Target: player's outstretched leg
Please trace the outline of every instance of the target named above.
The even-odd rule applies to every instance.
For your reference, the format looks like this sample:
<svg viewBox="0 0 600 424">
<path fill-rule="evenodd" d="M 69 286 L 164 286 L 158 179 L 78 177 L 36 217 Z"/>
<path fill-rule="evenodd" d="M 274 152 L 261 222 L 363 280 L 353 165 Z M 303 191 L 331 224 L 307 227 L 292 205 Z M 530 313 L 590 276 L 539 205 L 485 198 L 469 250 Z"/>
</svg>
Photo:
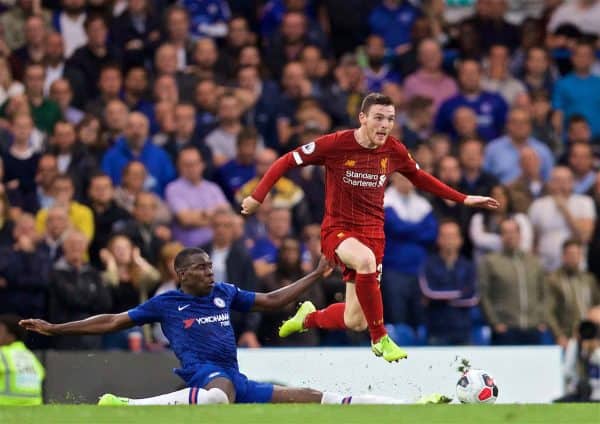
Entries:
<svg viewBox="0 0 600 424">
<path fill-rule="evenodd" d="M 211 388 L 207 390 L 201 388 L 193 387 L 166 394 L 148 398 L 136 399 L 132 399 L 124 397 L 119 397 L 112 394 L 105 394 L 100 397 L 98 405 L 105 406 L 130 406 L 153 405 L 177 405 L 200 404 L 224 404 L 229 403 L 229 399 L 224 391 L 218 388 Z"/>
<path fill-rule="evenodd" d="M 384 325 L 382 296 L 379 286 L 377 267 L 377 260 L 372 249 L 354 238 L 348 238 L 338 245 L 336 252 L 339 259 L 349 268 L 356 271 L 355 284 L 355 293 L 367 323 L 372 343 L 372 350 L 376 356 L 382 356 L 387 362 L 392 362 L 407 358 L 407 353 L 402 349 L 388 336 Z M 349 304 L 355 300 L 347 297 L 345 301 Z"/>
<path fill-rule="evenodd" d="M 316 328 L 332 330 L 342 330 L 346 329 L 344 321 L 344 315 L 345 303 L 336 303 L 331 305 L 326 308 L 317 311 L 312 302 L 307 301 L 302 303 L 295 315 L 283 323 L 279 330 L 279 336 L 283 338 L 295 333 L 305 331 L 310 328 Z"/>
<path fill-rule="evenodd" d="M 271 403 L 310 403 L 333 404 L 396 404 L 406 404 L 410 402 L 404 400 L 375 395 L 345 395 L 329 392 L 321 392 L 313 389 L 305 388 L 298 388 L 278 386 L 274 386 Z M 452 399 L 442 395 L 432 394 L 419 400 L 417 403 L 449 403 Z"/>
</svg>

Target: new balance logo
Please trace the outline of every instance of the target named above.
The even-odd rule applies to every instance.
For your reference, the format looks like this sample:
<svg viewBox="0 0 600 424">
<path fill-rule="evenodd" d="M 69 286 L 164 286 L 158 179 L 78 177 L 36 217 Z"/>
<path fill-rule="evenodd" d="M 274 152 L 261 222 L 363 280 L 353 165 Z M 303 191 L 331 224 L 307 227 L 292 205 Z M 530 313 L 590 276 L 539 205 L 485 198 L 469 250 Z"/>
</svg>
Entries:
<svg viewBox="0 0 600 424">
<path fill-rule="evenodd" d="M 182 311 L 191 305 L 189 304 L 187 304 L 183 306 L 178 306 L 178 311 Z"/>
</svg>

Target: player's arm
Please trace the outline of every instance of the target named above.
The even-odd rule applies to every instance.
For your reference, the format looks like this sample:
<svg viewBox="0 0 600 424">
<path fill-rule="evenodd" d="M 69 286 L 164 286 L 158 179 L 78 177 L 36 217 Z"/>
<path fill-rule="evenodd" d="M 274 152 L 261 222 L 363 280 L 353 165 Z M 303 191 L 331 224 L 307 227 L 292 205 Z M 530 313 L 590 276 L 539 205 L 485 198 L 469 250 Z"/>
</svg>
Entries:
<svg viewBox="0 0 600 424">
<path fill-rule="evenodd" d="M 27 330 L 36 332 L 47 336 L 64 335 L 101 334 L 130 328 L 136 325 L 127 312 L 117 314 L 104 314 L 93 316 L 83 320 L 69 322 L 58 324 L 53 324 L 40 319 L 24 319 L 18 323 Z"/>
<path fill-rule="evenodd" d="M 335 139 L 335 134 L 331 134 L 323 137 L 313 142 L 304 145 L 282 156 L 271 165 L 265 174 L 261 179 L 251 195 L 245 198 L 242 202 L 242 214 L 249 215 L 255 212 L 263 201 L 274 185 L 282 176 L 292 168 L 314 164 L 322 164 L 325 157 L 334 145 Z"/>
<path fill-rule="evenodd" d="M 322 256 L 316 269 L 304 277 L 287 286 L 268 293 L 256 293 L 253 307 L 252 308 L 253 311 L 262 311 L 277 310 L 294 301 L 304 292 L 322 278 L 328 276 L 333 270 L 325 258 Z"/>
</svg>

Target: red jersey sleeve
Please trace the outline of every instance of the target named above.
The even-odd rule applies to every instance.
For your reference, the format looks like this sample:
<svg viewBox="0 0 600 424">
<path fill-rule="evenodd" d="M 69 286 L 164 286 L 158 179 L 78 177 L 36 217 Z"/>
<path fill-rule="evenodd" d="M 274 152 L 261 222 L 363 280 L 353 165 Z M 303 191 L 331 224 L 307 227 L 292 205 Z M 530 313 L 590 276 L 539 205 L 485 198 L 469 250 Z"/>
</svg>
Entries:
<svg viewBox="0 0 600 424">
<path fill-rule="evenodd" d="M 270 167 L 261 179 L 252 194 L 253 198 L 262 203 L 273 186 L 287 171 L 297 166 L 316 165 L 322 165 L 329 154 L 336 140 L 336 134 L 334 133 L 320 137 L 314 141 L 299 147 L 281 157 L 274 163 Z"/>
<path fill-rule="evenodd" d="M 419 166 L 409 153 L 405 146 L 398 142 L 396 145 L 396 159 L 398 163 L 395 170 L 403 174 L 417 188 L 448 200 L 460 203 L 463 203 L 467 196 L 455 190 L 425 171 L 421 170 Z"/>
</svg>

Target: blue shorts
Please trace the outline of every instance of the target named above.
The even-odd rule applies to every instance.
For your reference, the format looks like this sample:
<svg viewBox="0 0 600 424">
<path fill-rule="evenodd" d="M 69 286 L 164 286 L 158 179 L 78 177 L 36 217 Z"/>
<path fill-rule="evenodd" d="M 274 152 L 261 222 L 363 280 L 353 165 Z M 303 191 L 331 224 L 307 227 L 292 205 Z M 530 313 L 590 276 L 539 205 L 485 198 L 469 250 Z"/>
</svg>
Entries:
<svg viewBox="0 0 600 424">
<path fill-rule="evenodd" d="M 174 371 L 186 382 L 188 387 L 197 387 L 202 388 L 216 378 L 225 378 L 229 380 L 233 383 L 236 393 L 236 399 L 235 403 L 270 403 L 273 395 L 273 384 L 256 382 L 248 379 L 245 375 L 234 369 L 225 368 L 212 364 L 204 364 L 198 366 L 191 370 L 179 369 Z"/>
</svg>

